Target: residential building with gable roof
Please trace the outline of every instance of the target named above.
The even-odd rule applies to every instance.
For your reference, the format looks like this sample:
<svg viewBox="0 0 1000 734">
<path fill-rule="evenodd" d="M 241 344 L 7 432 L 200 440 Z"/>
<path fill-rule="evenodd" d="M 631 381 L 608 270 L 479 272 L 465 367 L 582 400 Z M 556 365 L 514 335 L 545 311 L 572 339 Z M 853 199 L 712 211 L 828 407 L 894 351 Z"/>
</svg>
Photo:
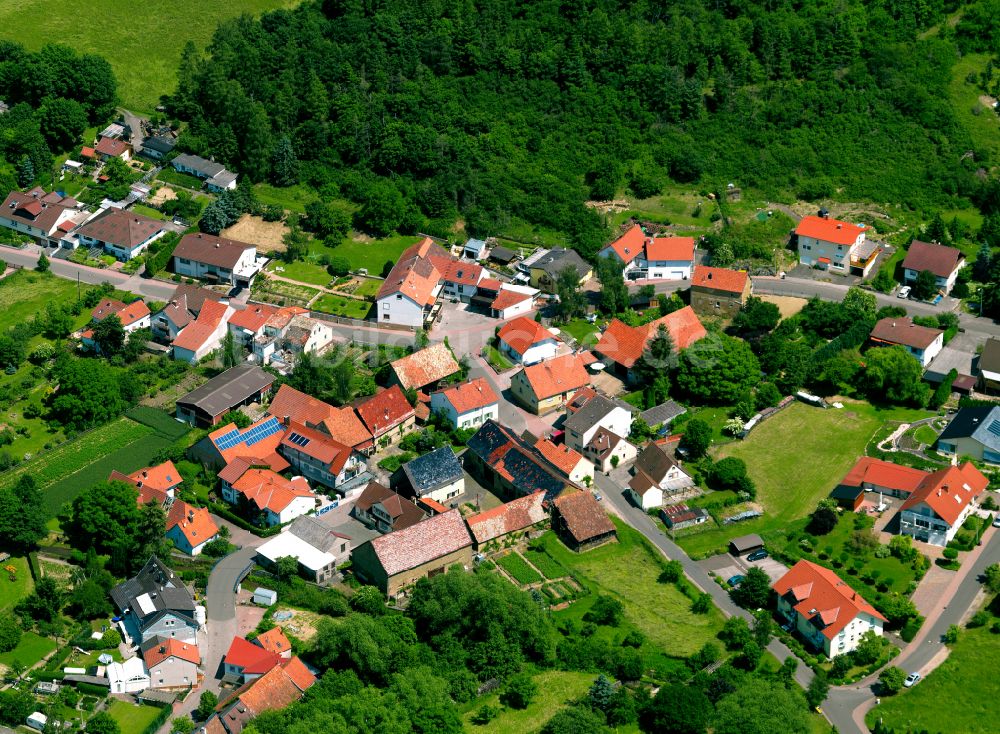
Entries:
<svg viewBox="0 0 1000 734">
<path fill-rule="evenodd" d="M 285 432 L 285 426 L 274 416 L 267 416 L 241 430 L 233 423 L 227 424 L 210 433 L 190 449 L 190 454 L 209 468 L 220 469 L 219 475 L 224 489 L 228 480 L 230 484 L 251 466 L 269 468 L 277 472 L 287 470 L 291 464 L 277 451 Z M 236 475 L 231 476 L 237 467 L 241 467 Z"/>
<path fill-rule="evenodd" d="M 481 550 L 488 543 L 499 540 L 514 533 L 524 532 L 549 520 L 545 504 L 545 492 L 540 491 L 512 500 L 499 506 L 467 517 L 466 522 L 473 539 L 474 550 Z"/>
<path fill-rule="evenodd" d="M 232 314 L 228 320 L 228 328 L 236 343 L 251 351 L 256 338 L 263 335 L 266 324 L 277 312 L 278 308 L 264 304 L 248 303 L 247 307 Z"/>
<path fill-rule="evenodd" d="M 145 641 L 140 647 L 149 675 L 151 688 L 188 688 L 199 683 L 201 656 L 197 646 L 180 640 L 158 636 Z"/>
<path fill-rule="evenodd" d="M 1000 465 L 1000 406 L 991 406 L 987 405 L 961 408 L 956 412 L 948 424 L 938 437 L 937 447 L 940 452 L 953 456 L 969 456 L 974 459 Z"/>
<path fill-rule="evenodd" d="M 328 323 L 308 316 L 308 310 L 297 306 L 280 307 L 264 324 L 262 333 L 255 337 L 252 346 L 253 355 L 256 361 L 263 365 L 274 363 L 289 367 L 293 366 L 295 360 L 303 353 L 317 354 L 326 349 L 334 340 L 333 330 Z"/>
<path fill-rule="evenodd" d="M 142 468 L 128 475 L 123 474 L 117 471 L 112 471 L 108 481 L 121 481 L 135 486 L 139 491 L 138 504 L 143 505 L 153 501 L 161 505 L 167 505 L 174 500 L 177 487 L 182 483 L 183 479 L 173 462 L 169 460 L 155 466 Z"/>
<path fill-rule="evenodd" d="M 834 219 L 811 215 L 802 218 L 794 231 L 797 239 L 800 262 L 811 267 L 838 272 L 866 276 L 877 257 L 878 249 L 865 241 L 866 227 Z"/>
<path fill-rule="evenodd" d="M 132 154 L 132 147 L 130 143 L 121 139 L 110 137 L 100 137 L 94 148 L 95 153 L 101 160 L 105 161 L 115 158 L 125 161 L 129 160 Z"/>
<path fill-rule="evenodd" d="M 390 384 L 398 384 L 405 390 L 434 390 L 445 379 L 460 372 L 461 368 L 449 347 L 443 343 L 437 343 L 390 362 Z"/>
<path fill-rule="evenodd" d="M 403 252 L 387 276 L 376 297 L 378 323 L 407 326 L 415 329 L 425 327 L 433 317 L 432 312 L 442 288 L 442 271 L 450 260 L 449 253 L 429 238 L 425 238 Z"/>
<path fill-rule="evenodd" d="M 430 394 L 430 412 L 442 414 L 455 429 L 476 428 L 491 419 L 495 420 L 499 419 L 499 398 L 485 377 L 479 377 L 460 384 L 450 386 Z"/>
<path fill-rule="evenodd" d="M 294 557 L 298 561 L 300 575 L 317 584 L 326 584 L 336 579 L 336 568 L 348 560 L 350 551 L 351 541 L 350 537 L 334 531 L 317 519 L 307 516 L 299 516 L 286 529 L 257 548 L 256 555 L 257 561 L 266 568 L 276 570 L 279 559 L 285 557 Z"/>
<path fill-rule="evenodd" d="M 281 627 L 275 627 L 270 630 L 261 633 L 255 638 L 253 642 L 264 649 L 279 655 L 283 659 L 290 659 L 292 655 L 292 647 L 290 642 L 284 633 Z"/>
<path fill-rule="evenodd" d="M 543 458 L 562 475 L 578 485 L 583 485 L 588 477 L 592 479 L 595 471 L 594 465 L 580 453 L 563 444 L 557 445 L 548 439 L 538 439 L 526 432 L 524 436 L 525 440 L 532 444 L 533 450 Z"/>
<path fill-rule="evenodd" d="M 387 533 L 404 529 L 421 521 L 426 517 L 426 513 L 410 500 L 375 481 L 370 481 L 354 504 L 352 515 L 361 522 L 383 533 Z"/>
<path fill-rule="evenodd" d="M 465 492 L 465 477 L 461 462 L 449 445 L 445 445 L 403 464 L 393 477 L 394 489 L 399 489 L 403 495 L 424 499 L 428 498 L 443 504 L 451 501 Z"/>
<path fill-rule="evenodd" d="M 179 334 L 182 329 L 197 318 L 205 302 L 215 302 L 228 303 L 228 299 L 210 290 L 193 285 L 183 284 L 177 287 L 164 308 L 157 312 L 152 319 L 152 328 L 154 337 L 167 343 L 171 342 Z"/>
<path fill-rule="evenodd" d="M 385 446 L 397 443 L 415 424 L 415 413 L 399 385 L 394 385 L 356 403 L 355 410 L 374 440 L 378 445 Z"/>
<path fill-rule="evenodd" d="M 989 395 L 1000 395 L 1000 340 L 995 337 L 989 337 L 985 343 L 979 358 L 978 369 L 979 373 L 977 383 L 977 389 Z"/>
<path fill-rule="evenodd" d="M 603 509 L 590 491 L 581 490 L 568 493 L 555 499 L 553 505 L 553 528 L 567 546 L 574 551 L 581 552 L 617 539 L 617 530 Z"/>
<path fill-rule="evenodd" d="M 138 329 L 151 328 L 151 315 L 148 307 L 140 298 L 128 304 L 114 299 L 104 298 L 92 312 L 91 322 L 94 326 L 112 315 L 118 317 L 126 334 L 130 334 Z M 99 347 L 93 339 L 93 327 L 89 327 L 81 333 L 81 341 L 84 347 L 99 352 Z"/>
<path fill-rule="evenodd" d="M 648 237 L 639 224 L 634 224 L 621 236 L 603 249 L 599 251 L 598 256 L 604 258 L 613 258 L 621 265 L 624 278 L 632 280 L 644 279 L 653 280 L 686 280 L 690 278 L 695 258 L 695 238 L 679 236 L 659 237 Z"/>
<path fill-rule="evenodd" d="M 62 245 L 60 241 L 65 233 L 76 227 L 78 222 L 87 216 L 80 208 L 80 204 L 74 199 L 53 194 L 48 194 L 40 187 L 36 187 L 26 192 L 10 191 L 0 208 L 0 226 L 31 236 L 39 244 L 46 246 Z"/>
<path fill-rule="evenodd" d="M 264 712 L 285 708 L 299 700 L 316 681 L 315 677 L 296 656 L 273 667 L 264 674 L 249 681 L 219 703 L 213 715 L 205 723 L 200 731 L 204 734 L 241 734 L 249 722 Z"/>
<path fill-rule="evenodd" d="M 274 396 L 268 408 L 268 413 L 287 425 L 292 420 L 325 433 L 337 441 L 369 456 L 375 450 L 372 435 L 353 408 L 349 407 L 336 408 L 297 390 L 284 383 Z"/>
<path fill-rule="evenodd" d="M 195 155 L 185 154 L 180 154 L 171 161 L 171 165 L 179 172 L 191 174 L 205 181 L 206 188 L 217 193 L 227 190 L 235 189 L 237 185 L 237 174 L 230 172 L 222 164 Z"/>
<path fill-rule="evenodd" d="M 642 356 L 649 343 L 656 335 L 661 324 L 667 329 L 677 350 L 687 349 L 706 336 L 707 332 L 694 311 L 689 305 L 679 310 L 644 325 L 636 327 L 632 327 L 617 319 L 611 319 L 593 350 L 608 363 L 613 372 L 618 376 L 633 383 L 636 379 L 632 369 Z"/>
<path fill-rule="evenodd" d="M 195 556 L 200 555 L 206 545 L 219 536 L 219 529 L 208 509 L 191 505 L 179 499 L 175 499 L 170 505 L 165 524 L 166 537 L 172 541 L 177 548 L 188 555 Z"/>
<path fill-rule="evenodd" d="M 922 367 L 926 367 L 940 352 L 944 345 L 943 340 L 944 332 L 938 329 L 916 325 L 910 317 L 886 317 L 877 322 L 870 335 L 870 341 L 875 346 L 901 346 L 919 361 Z"/>
<path fill-rule="evenodd" d="M 223 658 L 223 680 L 229 682 L 246 683 L 261 677 L 273 668 L 281 664 L 282 658 L 276 653 L 253 643 L 241 637 L 234 637 L 228 649 Z"/>
<path fill-rule="evenodd" d="M 592 266 L 579 255 L 575 250 L 562 248 L 553 248 L 535 259 L 530 258 L 521 264 L 528 272 L 530 286 L 554 294 L 559 275 L 567 268 L 572 268 L 578 277 L 578 281 L 581 286 L 590 280 L 593 274 Z"/>
<path fill-rule="evenodd" d="M 744 307 L 752 294 L 752 282 L 747 272 L 699 265 L 695 268 L 691 283 L 690 298 L 691 307 L 698 315 L 717 315 L 732 317 Z"/>
<path fill-rule="evenodd" d="M 268 261 L 266 257 L 258 258 L 255 245 L 200 232 L 187 234 L 182 238 L 172 253 L 173 269 L 179 275 L 242 287 L 250 287 L 257 274 L 261 271 Z"/>
<path fill-rule="evenodd" d="M 654 509 L 663 505 L 665 498 L 683 491 L 695 485 L 693 479 L 687 475 L 665 447 L 652 442 L 637 457 L 632 469 L 633 475 L 629 482 L 627 492 L 634 504 L 644 510 Z"/>
<path fill-rule="evenodd" d="M 935 277 L 937 289 L 946 295 L 950 293 L 956 281 L 958 272 L 966 263 L 965 257 L 961 250 L 936 243 L 929 243 L 916 240 L 912 240 L 902 264 L 904 279 L 906 283 L 911 284 L 915 282 L 920 272 L 926 270 L 931 272 Z"/>
<path fill-rule="evenodd" d="M 177 400 L 176 407 L 177 418 L 193 425 L 208 427 L 217 425 L 222 416 L 231 410 L 260 401 L 269 395 L 276 377 L 254 365 L 244 363 L 229 369 Z"/>
<path fill-rule="evenodd" d="M 331 488 L 337 489 L 366 470 L 367 465 L 362 454 L 322 432 L 295 421 L 289 421 L 286 431 L 279 445 L 280 452 L 289 462 L 294 470 L 310 480 Z"/>
<path fill-rule="evenodd" d="M 899 533 L 903 535 L 911 535 L 915 540 L 943 547 L 953 539 L 964 522 L 978 507 L 978 500 L 989 484 L 989 480 L 969 461 L 960 466 L 951 466 L 929 474 L 903 504 L 900 511 Z"/>
<path fill-rule="evenodd" d="M 797 632 L 815 648 L 830 658 L 853 651 L 865 633 L 871 630 L 881 637 L 887 620 L 867 601 L 832 571 L 806 560 L 800 560 L 777 581 L 772 586 L 778 597 L 777 605 L 778 613 L 795 627 Z"/>
<path fill-rule="evenodd" d="M 316 509 L 321 504 L 321 498 L 312 491 L 304 477 L 296 477 L 290 480 L 269 469 L 257 468 L 249 468 L 231 485 L 223 484 L 223 498 L 231 504 L 240 506 L 253 522 L 269 527 L 289 522 Z"/>
<path fill-rule="evenodd" d="M 521 316 L 503 325 L 498 331 L 497 340 L 500 352 L 519 364 L 530 365 L 555 356 L 561 342 L 554 334 L 533 319 Z"/>
<path fill-rule="evenodd" d="M 407 528 L 378 537 L 359 546 L 352 551 L 352 569 L 363 581 L 377 587 L 390 597 L 397 597 L 421 578 L 442 573 L 455 564 L 469 570 L 472 564 L 472 540 L 465 523 L 457 509 L 425 519 Z"/>
<path fill-rule="evenodd" d="M 79 227 L 75 232 L 81 244 L 93 247 L 98 246 L 120 261 L 127 261 L 137 256 L 153 242 L 163 236 L 167 231 L 163 222 L 138 214 L 113 207 L 108 207 Z"/>
<path fill-rule="evenodd" d="M 608 398 L 596 393 L 581 407 L 569 414 L 564 423 L 565 442 L 568 447 L 579 452 L 584 452 L 591 443 L 599 429 L 603 428 L 616 435 L 623 438 L 628 436 L 631 430 L 634 409 L 626 403 Z"/>
<path fill-rule="evenodd" d="M 213 301 L 205 301 L 196 319 L 183 328 L 173 340 L 171 347 L 171 352 L 174 359 L 194 364 L 212 352 L 220 349 L 227 330 L 227 320 L 235 311 L 230 305 Z"/>
<path fill-rule="evenodd" d="M 561 355 L 523 368 L 511 377 L 511 390 L 514 400 L 527 410 L 538 415 L 543 415 L 563 408 L 573 397 L 576 391 L 587 386 L 591 378 L 586 366 L 594 361 L 593 354 L 586 353 Z"/>
<path fill-rule="evenodd" d="M 120 628 L 126 641 L 132 640 L 137 645 L 156 637 L 175 639 L 191 644 L 197 644 L 197 634 L 200 626 L 196 619 L 196 605 L 193 597 L 178 576 L 153 555 L 136 575 L 113 588 L 110 594 L 122 618 Z"/>
</svg>

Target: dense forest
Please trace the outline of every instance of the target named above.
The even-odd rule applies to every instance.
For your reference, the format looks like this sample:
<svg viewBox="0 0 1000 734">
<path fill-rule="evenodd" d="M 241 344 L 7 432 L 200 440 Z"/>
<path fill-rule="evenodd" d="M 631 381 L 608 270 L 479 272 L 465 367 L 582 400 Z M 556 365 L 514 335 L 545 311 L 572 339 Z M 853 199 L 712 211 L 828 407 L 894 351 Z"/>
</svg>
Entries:
<svg viewBox="0 0 1000 734">
<path fill-rule="evenodd" d="M 996 163 L 975 147 L 950 110 L 946 89 L 952 67 L 963 51 L 997 51 L 1000 44 L 1000 2 L 985 0 L 962 8 L 958 23 L 946 22 L 960 7 L 954 0 L 776 0 L 760 3 L 720 0 L 683 0 L 672 4 L 629 0 L 584 0 L 568 3 L 515 0 L 387 0 L 383 3 L 328 0 L 220 25 L 206 57 L 187 47 L 169 111 L 191 123 L 182 147 L 218 158 L 253 179 L 287 186 L 301 180 L 329 200 L 344 197 L 360 207 L 357 224 L 377 234 L 394 229 L 445 232 L 460 216 L 471 233 L 494 233 L 515 219 L 566 232 L 582 252 L 591 254 L 605 236 L 597 216 L 581 206 L 587 198 L 606 199 L 627 189 L 640 198 L 655 194 L 672 180 L 719 188 L 731 180 L 773 195 L 795 195 L 809 199 L 833 194 L 924 209 L 990 198 L 982 173 Z"/>
</svg>

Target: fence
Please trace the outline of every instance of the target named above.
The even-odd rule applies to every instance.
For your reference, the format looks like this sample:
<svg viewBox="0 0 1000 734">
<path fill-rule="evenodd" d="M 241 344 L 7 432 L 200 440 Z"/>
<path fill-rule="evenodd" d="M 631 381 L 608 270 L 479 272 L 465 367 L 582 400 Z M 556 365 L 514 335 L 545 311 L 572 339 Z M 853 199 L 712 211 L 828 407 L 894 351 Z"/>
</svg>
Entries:
<svg viewBox="0 0 1000 734">
<path fill-rule="evenodd" d="M 795 400 L 795 396 L 786 396 L 774 407 L 768 408 L 753 416 L 745 425 L 743 431 L 737 436 L 741 439 L 745 439 L 753 429 L 758 425 L 785 408 Z"/>
</svg>

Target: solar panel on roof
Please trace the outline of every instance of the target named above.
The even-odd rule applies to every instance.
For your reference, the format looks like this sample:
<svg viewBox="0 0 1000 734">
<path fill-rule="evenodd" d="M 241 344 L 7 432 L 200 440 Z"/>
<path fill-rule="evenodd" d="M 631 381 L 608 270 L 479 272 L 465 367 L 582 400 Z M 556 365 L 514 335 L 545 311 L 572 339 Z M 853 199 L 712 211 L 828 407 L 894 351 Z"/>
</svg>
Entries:
<svg viewBox="0 0 1000 734">
<path fill-rule="evenodd" d="M 234 429 L 216 439 L 215 443 L 220 450 L 224 450 L 232 447 L 239 439 L 239 429 Z"/>
<path fill-rule="evenodd" d="M 250 446 L 282 430 L 282 427 L 276 418 L 272 418 L 264 423 L 253 428 L 244 439 L 246 444 Z"/>
<path fill-rule="evenodd" d="M 299 434 L 294 432 L 289 435 L 288 439 L 290 442 L 298 446 L 303 447 L 309 443 L 310 439 Z"/>
<path fill-rule="evenodd" d="M 988 430 L 992 435 L 1000 437 L 1000 421 L 995 420 L 990 423 Z"/>
</svg>

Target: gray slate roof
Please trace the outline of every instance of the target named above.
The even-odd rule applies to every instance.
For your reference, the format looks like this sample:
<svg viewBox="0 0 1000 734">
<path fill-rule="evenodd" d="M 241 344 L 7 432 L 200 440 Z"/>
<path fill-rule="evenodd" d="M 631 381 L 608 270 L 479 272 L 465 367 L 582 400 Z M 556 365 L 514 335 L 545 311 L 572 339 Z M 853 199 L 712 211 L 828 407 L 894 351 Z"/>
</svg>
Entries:
<svg viewBox="0 0 1000 734">
<path fill-rule="evenodd" d="M 574 267 L 579 277 L 584 277 L 593 268 L 574 250 L 559 248 L 554 248 L 531 266 L 543 269 L 554 281 L 558 276 L 568 265 Z"/>
<path fill-rule="evenodd" d="M 244 363 L 225 371 L 177 401 L 178 404 L 194 407 L 212 416 L 220 415 L 257 392 L 265 389 L 274 383 L 275 377 L 255 365 Z"/>
<path fill-rule="evenodd" d="M 631 412 L 633 410 L 631 406 L 608 398 L 602 395 L 595 395 L 579 410 L 566 419 L 564 428 L 575 432 L 582 433 L 590 429 L 616 408 L 623 407 Z"/>
<path fill-rule="evenodd" d="M 197 156 L 188 154 L 179 154 L 172 162 L 175 167 L 182 166 L 199 172 L 203 177 L 209 178 L 216 176 L 226 170 L 224 166 L 220 163 Z"/>
<path fill-rule="evenodd" d="M 464 476 L 461 462 L 449 446 L 445 445 L 425 455 L 412 460 L 403 465 L 403 471 L 414 491 L 417 496 L 421 497 L 441 487 L 451 484 Z"/>
<path fill-rule="evenodd" d="M 195 603 L 191 594 L 180 579 L 156 557 L 152 556 L 136 575 L 113 588 L 110 593 L 113 600 L 119 610 L 131 609 L 137 618 L 141 619 L 145 616 L 152 616 L 164 610 L 179 611 L 190 617 L 195 608 Z M 147 615 L 142 614 L 135 600 L 147 593 L 155 610 Z"/>
<path fill-rule="evenodd" d="M 161 136 L 152 136 L 144 140 L 142 144 L 142 148 L 152 150 L 164 154 L 168 153 L 173 150 L 176 144 L 174 140 Z"/>
<path fill-rule="evenodd" d="M 672 400 L 668 401 L 640 413 L 639 417 L 649 426 L 654 426 L 662 424 L 668 424 L 677 417 L 686 412 L 686 408 Z"/>
<path fill-rule="evenodd" d="M 321 521 L 309 516 L 300 516 L 293 521 L 288 531 L 313 547 L 324 552 L 329 552 L 342 540 L 349 539 L 349 537 L 333 531 Z"/>
<path fill-rule="evenodd" d="M 973 438 L 977 440 L 981 440 L 980 435 L 983 431 L 990 437 L 991 442 L 982 441 L 987 446 L 995 447 L 999 437 L 989 433 L 988 428 L 995 423 L 1000 422 L 1000 406 L 975 406 L 960 409 L 939 436 L 939 440 L 945 440 L 957 438 Z"/>
</svg>

